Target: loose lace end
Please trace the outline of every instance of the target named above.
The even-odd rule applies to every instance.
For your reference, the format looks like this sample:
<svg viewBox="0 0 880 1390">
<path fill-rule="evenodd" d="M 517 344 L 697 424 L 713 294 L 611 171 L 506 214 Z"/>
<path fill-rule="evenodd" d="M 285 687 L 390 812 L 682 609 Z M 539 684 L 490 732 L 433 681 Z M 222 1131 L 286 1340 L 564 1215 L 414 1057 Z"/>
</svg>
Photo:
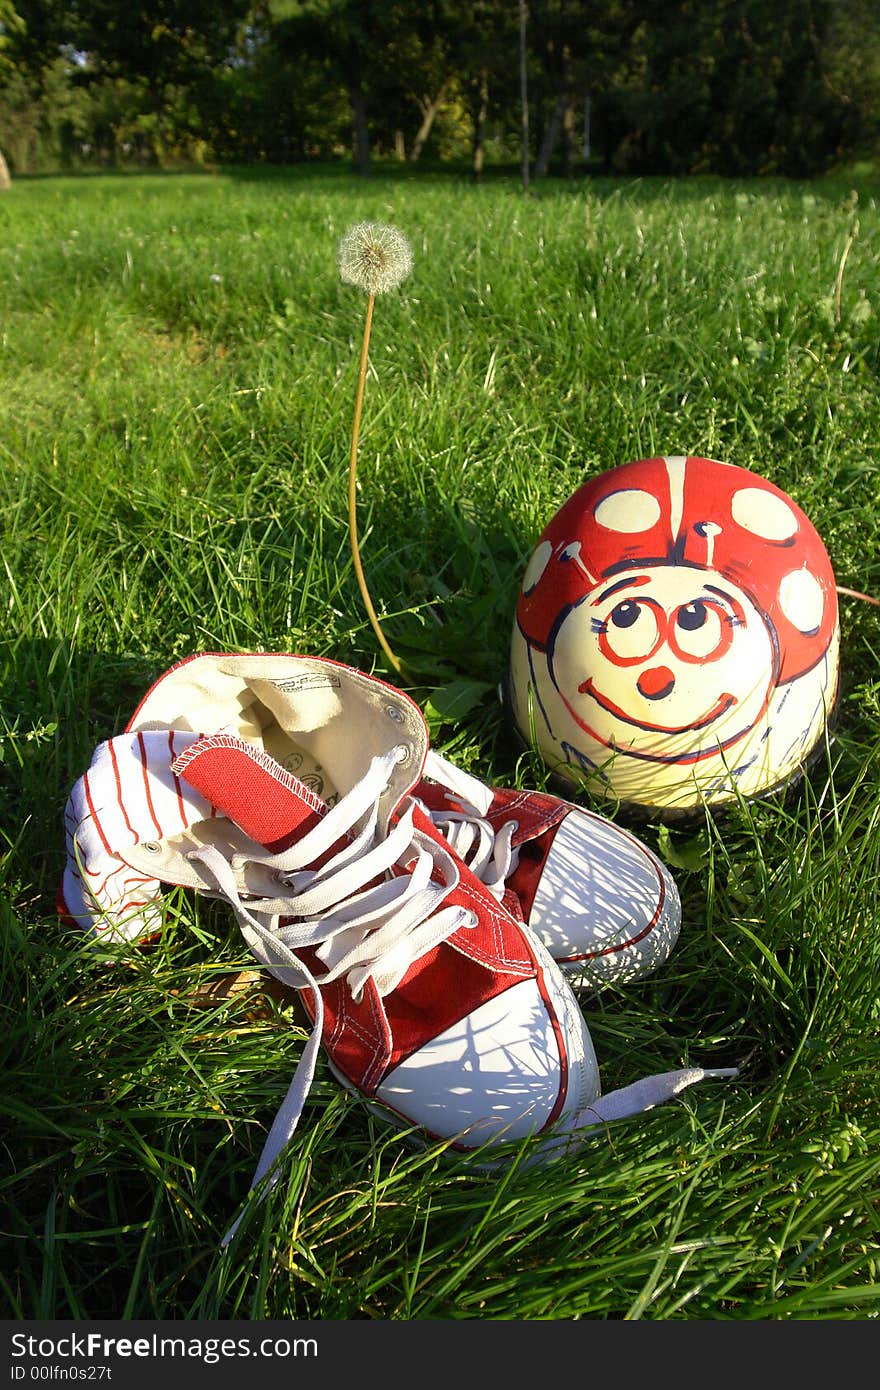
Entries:
<svg viewBox="0 0 880 1390">
<path fill-rule="evenodd" d="M 650 1076 L 598 1098 L 581 1111 L 579 1128 L 586 1129 L 601 1123 L 628 1117 L 648 1110 L 671 1099 L 682 1091 L 704 1080 L 730 1078 L 739 1075 L 739 1067 L 727 1068 L 689 1068 Z"/>
</svg>

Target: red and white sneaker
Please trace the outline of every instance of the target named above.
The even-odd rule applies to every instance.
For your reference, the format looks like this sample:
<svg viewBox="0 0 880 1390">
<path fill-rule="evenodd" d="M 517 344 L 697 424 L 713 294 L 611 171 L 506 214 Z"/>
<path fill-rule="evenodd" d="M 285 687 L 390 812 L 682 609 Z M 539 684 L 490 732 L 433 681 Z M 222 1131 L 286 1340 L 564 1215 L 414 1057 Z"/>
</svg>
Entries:
<svg viewBox="0 0 880 1390">
<path fill-rule="evenodd" d="M 414 792 L 449 843 L 512 915 L 523 921 L 575 985 L 621 984 L 646 977 L 666 960 L 680 933 L 681 905 L 677 886 L 665 865 L 643 842 L 606 818 L 547 793 L 490 787 L 431 750 L 428 754 L 423 777 Z"/>
<path fill-rule="evenodd" d="M 511 915 L 450 846 L 412 791 L 424 773 L 429 739 L 419 708 L 395 688 L 338 663 L 302 657 L 249 654 L 195 656 L 173 668 L 148 691 L 125 733 L 102 744 L 70 795 L 67 810 L 67 866 L 58 904 L 64 915 L 106 940 L 135 940 L 151 933 L 161 921 L 161 883 L 188 885 L 227 900 L 253 953 L 281 982 L 299 991 L 315 1026 L 269 1135 L 253 1182 L 278 1180 L 279 1159 L 300 1118 L 323 1041 L 330 1065 L 343 1084 L 403 1121 L 465 1149 L 541 1135 L 537 1154 L 549 1156 L 571 1145 L 585 1128 L 649 1108 L 697 1081 L 735 1072 L 694 1068 L 661 1074 L 601 1098 L 596 1054 L 574 994 L 543 946 Z"/>
</svg>

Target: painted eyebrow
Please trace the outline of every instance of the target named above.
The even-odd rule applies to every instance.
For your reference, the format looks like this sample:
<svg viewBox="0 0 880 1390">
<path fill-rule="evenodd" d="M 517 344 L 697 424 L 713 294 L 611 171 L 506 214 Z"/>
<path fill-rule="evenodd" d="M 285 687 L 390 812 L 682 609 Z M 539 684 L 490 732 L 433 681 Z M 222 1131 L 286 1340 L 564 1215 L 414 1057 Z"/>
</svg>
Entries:
<svg viewBox="0 0 880 1390">
<path fill-rule="evenodd" d="M 650 582 L 650 577 L 646 575 L 642 576 L 631 576 L 618 581 L 605 590 L 593 600 L 592 606 L 596 606 L 608 597 L 625 588 L 644 585 Z"/>
<path fill-rule="evenodd" d="M 746 625 L 747 621 L 743 606 L 736 597 L 723 589 L 713 585 L 705 584 L 704 590 L 720 597 L 728 604 L 732 613 L 734 625 Z"/>
</svg>

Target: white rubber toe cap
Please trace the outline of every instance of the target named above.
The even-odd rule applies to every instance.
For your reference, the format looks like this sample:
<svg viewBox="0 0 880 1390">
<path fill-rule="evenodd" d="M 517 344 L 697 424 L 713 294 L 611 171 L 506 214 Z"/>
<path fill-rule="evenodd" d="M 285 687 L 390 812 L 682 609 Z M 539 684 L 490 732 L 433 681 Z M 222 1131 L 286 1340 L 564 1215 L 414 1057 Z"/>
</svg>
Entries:
<svg viewBox="0 0 880 1390">
<path fill-rule="evenodd" d="M 678 937 L 681 919 L 680 897 L 672 877 L 656 856 L 634 836 L 602 817 L 574 807 L 562 821 L 549 849 L 527 924 L 573 983 L 622 983 L 648 975 L 667 958 Z"/>
<path fill-rule="evenodd" d="M 566 981 L 549 961 L 543 976 L 544 997 L 536 979 L 519 981 L 432 1040 L 390 1072 L 377 1091 L 377 1099 L 439 1137 L 459 1136 L 463 1145 L 472 1149 L 488 1142 L 518 1140 L 541 1131 L 553 1119 L 553 1131 L 572 1123 L 584 1107 L 599 1096 L 599 1076 L 594 1050 L 584 1019 Z"/>
</svg>

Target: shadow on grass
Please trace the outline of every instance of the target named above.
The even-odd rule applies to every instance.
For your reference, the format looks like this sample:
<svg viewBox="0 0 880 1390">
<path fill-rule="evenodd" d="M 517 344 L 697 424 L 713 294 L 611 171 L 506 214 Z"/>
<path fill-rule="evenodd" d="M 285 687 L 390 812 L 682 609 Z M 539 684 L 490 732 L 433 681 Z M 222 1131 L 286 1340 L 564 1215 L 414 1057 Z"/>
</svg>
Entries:
<svg viewBox="0 0 880 1390">
<path fill-rule="evenodd" d="M 3 649 L 3 692 L 0 707 L 0 828 L 0 862 L 4 862 L 6 887 L 18 910 L 28 919 L 51 914 L 64 860 L 63 811 L 71 786 L 86 768 L 97 744 L 123 729 L 152 680 L 164 666 L 141 655 L 118 655 L 85 650 L 65 640 L 27 638 L 7 643 Z"/>
</svg>

